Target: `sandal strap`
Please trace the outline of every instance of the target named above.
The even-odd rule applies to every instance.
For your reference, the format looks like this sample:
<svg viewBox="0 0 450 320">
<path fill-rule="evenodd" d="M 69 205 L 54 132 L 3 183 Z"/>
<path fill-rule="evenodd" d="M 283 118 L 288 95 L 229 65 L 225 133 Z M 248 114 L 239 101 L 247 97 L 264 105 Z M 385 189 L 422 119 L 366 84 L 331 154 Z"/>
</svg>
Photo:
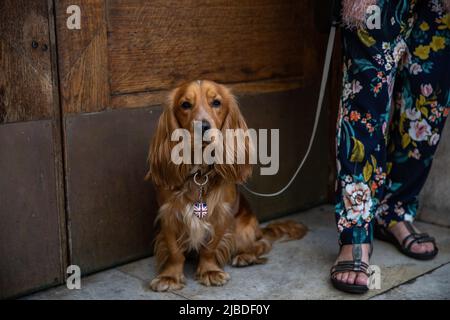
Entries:
<svg viewBox="0 0 450 320">
<path fill-rule="evenodd" d="M 409 221 L 405 221 L 404 219 L 403 223 L 404 225 L 411 234 L 413 234 L 417 233 L 414 228 L 411 222 Z"/>
<path fill-rule="evenodd" d="M 332 267 L 331 273 L 331 277 L 332 276 L 337 273 L 340 273 L 348 271 L 358 272 L 362 272 L 368 275 L 369 275 L 368 269 L 369 265 L 363 262 L 360 264 L 355 263 L 355 261 L 341 261 L 336 264 L 336 265 Z"/>
<path fill-rule="evenodd" d="M 404 249 L 410 251 L 411 247 L 414 243 L 425 243 L 430 242 L 434 244 L 435 246 L 435 241 L 434 237 L 429 236 L 427 233 L 417 233 L 414 229 L 411 222 L 407 221 L 404 221 L 404 224 L 407 229 L 410 233 L 410 234 L 403 239 L 401 245 Z M 410 241 L 409 243 L 407 242 Z"/>
<path fill-rule="evenodd" d="M 414 243 L 429 243 L 429 242 L 433 243 L 434 246 L 435 244 L 435 240 L 434 238 L 429 236 L 426 234 L 415 234 L 413 239 L 409 242 L 407 246 L 403 246 L 406 250 L 410 251 L 411 247 Z"/>
<path fill-rule="evenodd" d="M 359 268 L 364 269 L 368 269 L 369 267 L 368 263 L 362 262 L 359 264 L 354 261 L 347 260 L 349 261 L 341 261 L 336 264 L 336 266 L 343 267 Z"/>
<path fill-rule="evenodd" d="M 345 261 L 340 261 L 335 265 L 346 266 L 360 266 L 364 268 L 368 268 L 369 266 L 370 265 L 362 261 L 359 263 L 355 263 L 355 261 L 351 260 L 343 260 Z"/>
<path fill-rule="evenodd" d="M 430 236 L 427 234 L 421 234 L 421 236 L 418 240 L 417 238 L 417 242 L 422 243 L 433 242 L 431 243 L 435 244 L 435 238 Z"/>
<path fill-rule="evenodd" d="M 352 254 L 353 260 L 349 260 L 341 261 L 332 267 L 331 272 L 331 277 L 333 277 L 335 273 L 340 273 L 348 271 L 358 272 L 362 272 L 369 276 L 368 269 L 370 265 L 362 261 L 362 244 L 353 244 L 352 250 Z"/>
<path fill-rule="evenodd" d="M 414 242 L 414 241 L 417 237 L 416 233 L 411 233 L 403 239 L 401 245 L 404 248 L 406 248 L 406 244 L 409 240 L 414 239 L 410 242 Z"/>
<path fill-rule="evenodd" d="M 355 263 L 360 263 L 362 258 L 362 248 L 361 244 L 353 244 L 352 249 L 352 256 Z"/>
</svg>

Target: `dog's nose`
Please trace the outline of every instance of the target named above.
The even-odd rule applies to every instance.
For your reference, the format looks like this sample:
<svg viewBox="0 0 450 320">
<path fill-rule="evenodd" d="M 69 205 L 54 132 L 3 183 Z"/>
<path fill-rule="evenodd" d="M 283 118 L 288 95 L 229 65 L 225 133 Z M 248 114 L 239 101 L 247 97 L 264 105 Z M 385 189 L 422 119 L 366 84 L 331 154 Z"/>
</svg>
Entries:
<svg viewBox="0 0 450 320">
<path fill-rule="evenodd" d="M 208 130 L 212 128 L 211 127 L 210 123 L 206 120 L 202 120 L 202 133 L 204 133 Z"/>
</svg>

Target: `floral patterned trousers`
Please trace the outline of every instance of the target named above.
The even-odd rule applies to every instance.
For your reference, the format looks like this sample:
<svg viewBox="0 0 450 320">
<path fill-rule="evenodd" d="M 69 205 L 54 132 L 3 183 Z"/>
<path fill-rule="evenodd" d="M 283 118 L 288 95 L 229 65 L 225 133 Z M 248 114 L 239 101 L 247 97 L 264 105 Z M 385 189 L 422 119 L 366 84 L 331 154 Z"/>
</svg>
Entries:
<svg viewBox="0 0 450 320">
<path fill-rule="evenodd" d="M 450 14 L 444 12 L 440 0 L 392 1 L 379 0 L 378 4 L 381 9 L 381 29 L 370 29 L 365 26 L 355 29 L 343 28 L 344 68 L 343 88 L 337 126 L 336 144 L 337 148 L 336 215 L 340 244 L 365 243 L 372 242 L 374 223 L 389 227 L 400 221 L 414 219 L 418 205 L 418 195 L 427 177 L 450 106 Z"/>
</svg>

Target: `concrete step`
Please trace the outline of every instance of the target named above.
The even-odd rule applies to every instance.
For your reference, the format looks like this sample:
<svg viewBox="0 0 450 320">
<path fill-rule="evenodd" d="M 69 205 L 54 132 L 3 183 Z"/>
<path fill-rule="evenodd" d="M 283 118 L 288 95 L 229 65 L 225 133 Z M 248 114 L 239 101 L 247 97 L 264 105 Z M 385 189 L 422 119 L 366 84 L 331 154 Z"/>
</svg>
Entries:
<svg viewBox="0 0 450 320">
<path fill-rule="evenodd" d="M 450 261 L 450 228 L 419 222 L 417 224 L 421 231 L 427 232 L 436 237 L 440 252 L 434 260 L 425 262 L 413 260 L 399 253 L 395 247 L 387 243 L 375 241 L 371 264 L 379 266 L 381 273 L 381 288 L 371 290 L 365 295 L 350 295 L 335 290 L 331 285 L 329 279 L 329 270 L 335 260 L 338 248 L 337 243 L 337 234 L 334 219 L 333 206 L 325 205 L 287 217 L 305 223 L 310 230 L 303 240 L 276 243 L 269 255 L 267 264 L 240 268 L 226 267 L 225 270 L 230 273 L 231 279 L 224 287 L 206 287 L 199 284 L 194 280 L 194 264 L 188 263 L 185 268 L 187 283 L 186 287 L 180 291 L 165 293 L 155 293 L 148 289 L 148 284 L 155 275 L 155 258 L 148 258 L 83 278 L 80 290 L 70 290 L 62 286 L 28 296 L 24 299 L 367 299 L 371 298 L 382 299 L 395 299 L 396 295 L 402 298 L 407 297 L 417 291 L 443 298 L 450 299 L 449 285 L 450 269 L 447 265 Z M 437 277 L 446 277 L 448 286 L 427 281 L 428 275 L 418 279 L 416 285 L 404 284 L 438 268 Z M 408 287 L 401 289 L 403 284 Z"/>
</svg>

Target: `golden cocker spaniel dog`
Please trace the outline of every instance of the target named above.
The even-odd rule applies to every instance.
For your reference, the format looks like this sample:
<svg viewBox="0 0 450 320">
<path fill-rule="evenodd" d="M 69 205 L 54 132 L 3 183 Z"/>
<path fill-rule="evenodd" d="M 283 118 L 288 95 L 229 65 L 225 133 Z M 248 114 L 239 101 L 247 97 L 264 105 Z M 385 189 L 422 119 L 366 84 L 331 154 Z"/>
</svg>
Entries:
<svg viewBox="0 0 450 320">
<path fill-rule="evenodd" d="M 159 229 L 155 242 L 155 254 L 159 270 L 158 276 L 152 280 L 150 286 L 154 291 L 180 290 L 185 284 L 183 270 L 186 254 L 192 251 L 197 252 L 198 260 L 196 275 L 198 281 L 207 286 L 222 286 L 231 278 L 223 269 L 225 264 L 230 263 L 234 266 L 239 267 L 263 263 L 267 260 L 262 256 L 270 251 L 272 242 L 283 237 L 290 239 L 300 239 L 305 235 L 306 229 L 303 225 L 290 221 L 270 223 L 266 228 L 260 228 L 256 215 L 251 210 L 247 201 L 238 190 L 237 185 L 245 182 L 252 172 L 252 165 L 248 163 L 239 164 L 235 160 L 233 164 L 224 163 L 204 164 L 174 163 L 171 158 L 172 148 L 178 143 L 170 138 L 174 130 L 182 128 L 190 133 L 194 133 L 194 122 L 200 123 L 202 133 L 212 128 L 223 132 L 227 129 L 247 129 L 246 123 L 240 111 L 235 98 L 227 87 L 211 81 L 202 80 L 187 83 L 173 90 L 161 116 L 149 152 L 149 171 L 146 178 L 152 181 L 156 190 L 159 209 L 157 220 Z M 252 146 L 249 139 L 235 147 L 233 157 L 240 151 L 245 153 L 247 158 Z M 236 141 L 222 141 L 225 146 Z M 208 144 L 202 143 L 202 149 Z"/>
</svg>

